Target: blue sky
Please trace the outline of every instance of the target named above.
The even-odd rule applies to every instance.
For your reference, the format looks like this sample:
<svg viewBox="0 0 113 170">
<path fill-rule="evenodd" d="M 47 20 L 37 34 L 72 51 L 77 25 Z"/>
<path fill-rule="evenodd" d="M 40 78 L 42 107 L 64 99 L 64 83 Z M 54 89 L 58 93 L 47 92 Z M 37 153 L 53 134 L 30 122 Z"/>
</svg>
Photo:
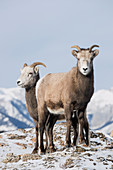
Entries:
<svg viewBox="0 0 113 170">
<path fill-rule="evenodd" d="M 100 0 L 84 0 L 55 0 L 57 1 L 49 0 L 1 0 L 0 3 L 0 76 L 0 87 L 5 88 L 16 87 L 16 81 L 20 74 L 20 68 L 22 68 L 24 63 L 30 64 L 34 62 L 39 61 L 43 62 L 47 65 L 46 69 L 40 66 L 40 71 L 41 77 L 50 72 L 65 72 L 70 70 L 74 66 L 76 66 L 76 60 L 71 53 L 72 49 L 70 47 L 73 45 L 78 45 L 83 48 L 87 48 L 94 44 L 98 44 L 100 52 L 98 56 L 94 59 L 95 81 L 95 90 L 104 89 L 108 89 L 113 87 L 113 56 L 112 52 L 113 48 L 113 1 L 111 0 L 106 1 Z"/>
</svg>

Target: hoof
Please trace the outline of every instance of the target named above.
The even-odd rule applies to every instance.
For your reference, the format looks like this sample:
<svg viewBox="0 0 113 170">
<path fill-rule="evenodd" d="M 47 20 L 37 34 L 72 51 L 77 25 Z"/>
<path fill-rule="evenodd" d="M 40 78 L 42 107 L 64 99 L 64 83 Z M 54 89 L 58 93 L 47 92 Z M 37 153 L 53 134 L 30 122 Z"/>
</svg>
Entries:
<svg viewBox="0 0 113 170">
<path fill-rule="evenodd" d="M 72 145 L 75 146 L 77 146 L 78 142 L 79 141 L 73 141 Z"/>
<path fill-rule="evenodd" d="M 51 153 L 56 152 L 56 148 L 50 148 L 50 151 Z"/>
<path fill-rule="evenodd" d="M 83 144 L 86 143 L 85 139 L 81 139 L 83 140 L 79 140 L 79 144 Z"/>
<path fill-rule="evenodd" d="M 66 144 L 65 147 L 68 148 L 73 146 L 70 144 Z"/>
<path fill-rule="evenodd" d="M 32 154 L 34 154 L 38 153 L 38 148 L 35 148 L 32 152 Z"/>
<path fill-rule="evenodd" d="M 46 153 L 45 149 L 44 151 L 40 151 L 40 155 L 45 155 Z"/>
<path fill-rule="evenodd" d="M 46 153 L 52 153 L 56 151 L 56 148 L 54 147 L 48 147 L 50 148 L 46 149 Z"/>
<path fill-rule="evenodd" d="M 85 142 L 88 147 L 90 144 L 90 142 L 86 140 Z"/>
<path fill-rule="evenodd" d="M 39 151 L 40 155 L 44 155 L 46 153 L 46 149 L 40 149 L 40 153 Z"/>
</svg>

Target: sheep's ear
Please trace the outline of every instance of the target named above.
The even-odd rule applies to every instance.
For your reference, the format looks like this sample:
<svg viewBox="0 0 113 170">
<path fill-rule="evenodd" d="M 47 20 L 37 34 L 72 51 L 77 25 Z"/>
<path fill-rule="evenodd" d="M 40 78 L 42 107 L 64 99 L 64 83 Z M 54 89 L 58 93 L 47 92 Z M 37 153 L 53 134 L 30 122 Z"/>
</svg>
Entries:
<svg viewBox="0 0 113 170">
<path fill-rule="evenodd" d="M 39 67 L 34 67 L 34 71 L 37 75 L 39 71 Z"/>
<path fill-rule="evenodd" d="M 99 50 L 97 49 L 93 51 L 93 57 L 95 57 L 99 54 Z"/>
<path fill-rule="evenodd" d="M 23 68 L 27 66 L 26 62 L 25 64 L 24 62 Z"/>
<path fill-rule="evenodd" d="M 76 57 L 77 57 L 78 51 L 74 50 L 72 50 L 72 55 Z"/>
</svg>

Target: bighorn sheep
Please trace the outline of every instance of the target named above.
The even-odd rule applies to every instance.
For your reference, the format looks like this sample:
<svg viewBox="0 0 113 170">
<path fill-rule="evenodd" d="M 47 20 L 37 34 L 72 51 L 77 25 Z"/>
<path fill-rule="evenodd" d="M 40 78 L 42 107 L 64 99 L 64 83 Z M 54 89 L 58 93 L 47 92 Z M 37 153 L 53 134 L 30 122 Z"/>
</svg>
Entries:
<svg viewBox="0 0 113 170">
<path fill-rule="evenodd" d="M 26 106 L 28 111 L 30 115 L 33 119 L 35 124 L 36 132 L 36 140 L 35 147 L 33 151 L 33 153 L 36 153 L 38 149 L 38 110 L 37 106 L 38 106 L 36 98 L 36 84 L 40 78 L 39 72 L 39 68 L 35 66 L 40 65 L 44 65 L 42 66 L 46 67 L 46 65 L 40 62 L 35 62 L 29 66 L 26 64 L 25 63 L 22 70 L 21 68 L 21 74 L 18 80 L 17 81 L 17 85 L 23 88 L 25 88 L 25 92 Z M 48 134 L 49 136 L 49 140 L 53 141 L 52 140 L 53 136 L 52 132 L 54 124 L 55 124 L 58 119 L 60 120 L 64 118 L 64 115 L 56 115 L 50 114 L 49 117 L 51 119 L 48 124 L 46 130 L 47 130 L 46 135 Z M 54 151 L 54 146 L 53 142 L 51 142 L 52 148 L 50 145 L 50 150 L 53 151 Z M 46 147 L 48 147 L 48 143 L 47 136 L 46 137 Z"/>
<path fill-rule="evenodd" d="M 78 137 L 77 128 L 77 121 L 76 117 L 78 116 L 81 121 L 81 123 L 84 119 L 85 112 L 87 105 L 89 102 L 93 94 L 94 90 L 94 85 L 93 64 L 93 59 L 98 55 L 99 51 L 100 50 L 91 50 L 95 47 L 99 47 L 98 45 L 94 45 L 87 49 L 83 49 L 76 45 L 71 47 L 78 49 L 72 51 L 72 55 L 76 57 L 77 59 L 77 66 L 72 68 L 69 72 L 64 73 L 60 73 L 48 74 L 38 81 L 37 86 L 37 92 L 38 112 L 39 120 L 40 142 L 40 148 L 41 152 L 44 152 L 43 137 L 44 130 L 45 124 L 47 120 L 49 112 L 52 113 L 56 114 L 64 112 L 67 123 L 66 143 L 69 147 L 71 143 L 70 132 L 71 124 L 74 128 L 74 143 L 76 146 L 77 135 Z M 86 135 L 87 144 L 89 143 L 88 134 L 89 133 L 88 122 L 87 123 L 86 127 L 87 137 Z M 75 109 L 75 116 L 73 119 L 73 112 Z"/>
<path fill-rule="evenodd" d="M 40 62 L 37 62 L 33 63 L 33 64 L 29 66 L 26 64 L 24 64 L 22 71 L 21 69 L 21 74 L 18 80 L 17 81 L 17 85 L 23 88 L 25 88 L 25 92 L 26 106 L 28 111 L 30 115 L 33 119 L 35 124 L 36 132 L 36 140 L 35 147 L 33 151 L 33 153 L 37 152 L 38 148 L 38 115 L 37 104 L 35 92 L 36 84 L 39 79 L 40 79 L 39 72 L 39 68 L 35 66 L 40 65 L 44 65 L 42 66 L 46 67 L 45 64 L 44 64 Z"/>
</svg>

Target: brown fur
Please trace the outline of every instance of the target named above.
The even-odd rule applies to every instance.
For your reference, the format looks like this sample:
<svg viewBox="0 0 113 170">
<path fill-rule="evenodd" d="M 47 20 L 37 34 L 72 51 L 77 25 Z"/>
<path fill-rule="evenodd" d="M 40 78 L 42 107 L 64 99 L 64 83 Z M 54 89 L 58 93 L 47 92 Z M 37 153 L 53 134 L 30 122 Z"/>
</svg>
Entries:
<svg viewBox="0 0 113 170">
<path fill-rule="evenodd" d="M 28 111 L 30 115 L 33 119 L 35 124 L 36 134 L 36 139 L 35 148 L 33 149 L 33 153 L 37 153 L 39 144 L 38 143 L 38 115 L 37 102 L 35 92 L 36 94 L 36 84 L 40 77 L 39 76 L 38 74 L 36 78 L 35 76 L 36 80 L 36 83 L 31 87 L 25 88 L 25 92 L 26 106 Z M 57 119 L 61 119 L 65 116 L 61 115 L 63 116 L 56 115 L 52 116 L 51 115 L 50 113 L 50 124 L 48 124 L 47 131 L 45 134 L 46 134 L 46 148 L 48 148 L 47 134 L 50 134 L 49 136 L 50 136 L 49 138 L 50 140 L 52 135 L 50 133 L 52 133 L 53 127 L 57 120 Z"/>
<path fill-rule="evenodd" d="M 30 88 L 26 88 L 25 91 L 26 106 L 28 111 L 30 115 L 33 119 L 35 124 L 36 136 L 36 140 L 35 147 L 33 151 L 33 153 L 36 153 L 38 149 L 38 118 L 37 103 L 35 93 L 36 83 L 34 86 Z M 39 76 L 38 74 L 38 79 L 36 80 L 39 80 Z"/>
<path fill-rule="evenodd" d="M 30 115 L 33 119 L 35 124 L 36 134 L 36 139 L 35 148 L 33 149 L 33 153 L 36 153 L 38 149 L 39 144 L 38 143 L 38 115 L 37 102 L 35 94 L 36 90 L 36 84 L 40 77 L 39 78 L 39 73 L 36 78 L 35 76 L 36 80 L 35 84 L 31 87 L 29 87 L 25 88 L 25 95 L 26 103 L 26 107 Z M 50 143 L 49 149 L 50 147 L 52 152 L 54 150 L 53 137 L 53 127 L 57 120 L 61 120 L 65 118 L 64 115 L 54 115 L 50 114 L 49 121 L 49 123 L 47 123 L 46 131 L 47 129 L 46 135 L 46 148 L 48 148 L 48 143 L 47 138 L 49 137 Z M 47 134 L 49 135 L 48 137 Z"/>
<path fill-rule="evenodd" d="M 71 118 L 72 116 L 73 110 L 79 110 L 79 112 L 85 112 L 88 102 L 89 102 L 94 90 L 93 85 L 93 70 L 92 68 L 92 72 L 87 76 L 82 75 L 78 70 L 77 68 L 78 67 L 74 68 L 68 72 L 63 74 L 64 73 L 56 74 L 50 74 L 45 77 L 39 88 L 38 93 L 38 102 L 39 108 L 38 106 L 39 120 L 39 124 L 41 128 L 40 128 L 41 130 L 46 121 L 48 114 L 47 106 L 48 107 L 52 108 L 51 109 L 63 107 L 65 111 L 66 115 L 67 124 L 68 128 L 67 129 L 66 142 L 68 146 L 69 146 L 71 142 L 70 137 L 70 129 L 71 125 L 73 125 Z M 44 151 L 43 144 L 43 139 L 41 138 L 41 149 L 42 153 Z M 54 93 L 56 89 L 58 89 L 58 93 Z M 70 112 L 70 107 L 71 109 L 71 115 Z M 56 81 L 58 79 L 61 81 Z M 70 86 L 66 85 L 69 84 L 70 84 Z M 51 91 L 50 89 L 51 86 Z M 62 87 L 61 85 L 62 83 Z"/>
<path fill-rule="evenodd" d="M 69 147 L 71 143 L 70 132 L 71 124 L 74 128 L 74 139 L 73 143 L 76 144 L 76 140 L 78 135 L 77 126 L 78 121 L 82 123 L 82 128 L 86 129 L 86 142 L 88 145 L 89 141 L 88 142 L 89 125 L 86 116 L 86 108 L 93 94 L 94 90 L 94 85 L 93 68 L 93 64 L 92 66 L 89 74 L 85 76 L 80 72 L 78 67 L 78 63 L 77 62 L 77 67 L 72 68 L 69 72 L 65 73 L 61 73 L 49 74 L 44 77 L 40 83 L 37 93 L 38 99 L 38 109 L 39 119 L 40 139 L 40 146 L 41 152 L 44 152 L 43 138 L 44 126 L 46 122 L 47 118 L 49 114 L 48 110 L 48 106 L 51 109 L 57 109 L 64 108 L 65 117 L 67 122 L 67 126 L 66 143 Z M 99 51 L 97 50 L 93 50 L 95 51 L 89 52 L 88 57 L 93 57 L 93 58 L 97 55 Z M 75 114 L 74 118 L 72 117 L 73 113 L 74 109 L 75 110 Z M 75 51 L 73 54 L 74 56 L 78 53 L 74 50 Z M 89 50 L 87 49 L 88 50 L 83 50 L 85 53 Z M 87 125 L 83 125 L 85 121 Z M 82 52 L 82 56 L 86 57 L 85 56 Z M 78 113 L 78 119 L 77 117 L 76 113 L 77 115 Z M 81 134 L 83 130 L 84 129 L 82 129 Z"/>
</svg>

